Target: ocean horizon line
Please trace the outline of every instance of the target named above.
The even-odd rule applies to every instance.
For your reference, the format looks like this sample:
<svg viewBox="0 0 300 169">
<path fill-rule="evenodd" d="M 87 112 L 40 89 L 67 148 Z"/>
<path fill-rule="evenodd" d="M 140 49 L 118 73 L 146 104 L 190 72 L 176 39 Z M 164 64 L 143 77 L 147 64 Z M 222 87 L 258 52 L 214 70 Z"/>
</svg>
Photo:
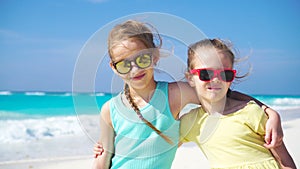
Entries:
<svg viewBox="0 0 300 169">
<path fill-rule="evenodd" d="M 96 94 L 113 95 L 118 94 L 118 92 L 114 93 L 105 91 L 66 91 L 68 90 L 64 91 L 46 90 L 0 90 L 0 95 L 18 94 L 26 94 L 26 93 L 30 95 L 30 94 L 34 95 L 35 93 L 36 95 L 43 94 L 73 94 L 71 93 L 78 94 Z M 251 96 L 292 96 L 300 96 L 300 92 L 299 94 L 283 94 L 285 93 L 277 94 L 273 94 L 267 93 L 269 94 L 257 93 L 244 93 Z"/>
</svg>

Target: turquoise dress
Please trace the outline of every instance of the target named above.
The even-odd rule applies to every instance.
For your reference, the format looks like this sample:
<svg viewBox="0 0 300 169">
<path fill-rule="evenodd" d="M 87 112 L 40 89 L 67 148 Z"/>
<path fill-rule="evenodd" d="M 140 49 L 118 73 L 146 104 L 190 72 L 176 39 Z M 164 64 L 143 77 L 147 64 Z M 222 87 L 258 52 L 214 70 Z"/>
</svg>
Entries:
<svg viewBox="0 0 300 169">
<path fill-rule="evenodd" d="M 168 82 L 157 82 L 157 86 L 155 92 L 150 101 L 146 106 L 140 109 L 142 115 L 158 129 L 161 131 L 173 141 L 173 145 L 168 143 L 160 136 L 148 126 L 138 118 L 136 112 L 131 108 L 126 107 L 121 100 L 121 93 L 110 100 L 110 108 L 112 124 L 115 132 L 115 138 L 114 143 L 115 149 L 115 153 L 112 159 L 112 169 L 156 169 L 170 169 L 177 149 L 177 145 L 179 138 L 179 121 L 175 120 L 170 110 L 168 99 Z"/>
</svg>

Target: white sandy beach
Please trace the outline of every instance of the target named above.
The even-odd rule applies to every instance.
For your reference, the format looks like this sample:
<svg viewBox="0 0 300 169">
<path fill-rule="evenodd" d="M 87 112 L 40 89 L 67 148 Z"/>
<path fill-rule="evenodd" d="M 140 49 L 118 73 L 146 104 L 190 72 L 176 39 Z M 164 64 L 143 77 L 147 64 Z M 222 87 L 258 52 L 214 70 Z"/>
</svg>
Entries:
<svg viewBox="0 0 300 169">
<path fill-rule="evenodd" d="M 87 156 L 82 157 L 73 157 L 61 159 L 57 158 L 26 161 L 20 161 L 16 163 L 4 163 L 0 164 L 0 169 L 72 169 L 88 169 L 92 167 L 93 158 Z M 175 159 L 172 166 L 172 169 L 184 169 L 209 168 L 209 165 L 205 158 L 202 154 L 200 150 L 195 145 L 191 144 L 186 144 L 178 149 Z M 285 143 L 297 166 L 299 168 L 300 160 L 300 145 L 298 144 L 300 137 L 299 131 L 300 129 L 300 118 L 295 120 L 285 121 L 282 124 L 284 128 L 284 139 Z"/>
</svg>

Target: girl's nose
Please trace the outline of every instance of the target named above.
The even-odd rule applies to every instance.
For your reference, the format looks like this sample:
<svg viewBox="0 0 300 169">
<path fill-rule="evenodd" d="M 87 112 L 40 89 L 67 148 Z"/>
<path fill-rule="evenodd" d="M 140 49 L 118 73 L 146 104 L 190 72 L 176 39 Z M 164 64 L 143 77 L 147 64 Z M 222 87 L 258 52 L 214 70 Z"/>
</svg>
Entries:
<svg viewBox="0 0 300 169">
<path fill-rule="evenodd" d="M 134 72 L 138 70 L 139 68 L 138 67 L 135 63 L 135 62 L 132 61 L 131 63 L 132 67 L 131 72 Z"/>
<path fill-rule="evenodd" d="M 218 76 L 214 76 L 211 81 L 216 82 L 222 81 L 221 80 L 219 76 Z"/>
</svg>

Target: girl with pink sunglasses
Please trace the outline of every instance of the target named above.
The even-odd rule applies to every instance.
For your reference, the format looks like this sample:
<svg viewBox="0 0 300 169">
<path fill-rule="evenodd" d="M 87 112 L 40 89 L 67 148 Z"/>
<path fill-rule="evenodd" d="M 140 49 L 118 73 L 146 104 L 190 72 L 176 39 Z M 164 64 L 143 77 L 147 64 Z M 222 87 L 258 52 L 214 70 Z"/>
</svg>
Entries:
<svg viewBox="0 0 300 169">
<path fill-rule="evenodd" d="M 210 164 L 211 168 L 226 169 L 256 168 L 263 169 L 275 169 L 284 168 L 295 169 L 296 167 L 294 162 L 283 143 L 277 147 L 270 149 L 270 150 L 263 146 L 265 143 L 264 136 L 266 132 L 265 126 L 268 118 L 263 109 L 253 101 L 244 101 L 233 99 L 228 96 L 228 92 L 233 80 L 238 77 L 234 69 L 234 64 L 235 58 L 234 54 L 227 44 L 218 39 L 205 39 L 190 46 L 188 52 L 188 68 L 189 72 L 186 73 L 186 77 L 191 87 L 195 89 L 202 107 L 189 111 L 191 112 L 180 118 L 180 134 L 182 142 L 195 142 L 203 152 Z"/>
</svg>

